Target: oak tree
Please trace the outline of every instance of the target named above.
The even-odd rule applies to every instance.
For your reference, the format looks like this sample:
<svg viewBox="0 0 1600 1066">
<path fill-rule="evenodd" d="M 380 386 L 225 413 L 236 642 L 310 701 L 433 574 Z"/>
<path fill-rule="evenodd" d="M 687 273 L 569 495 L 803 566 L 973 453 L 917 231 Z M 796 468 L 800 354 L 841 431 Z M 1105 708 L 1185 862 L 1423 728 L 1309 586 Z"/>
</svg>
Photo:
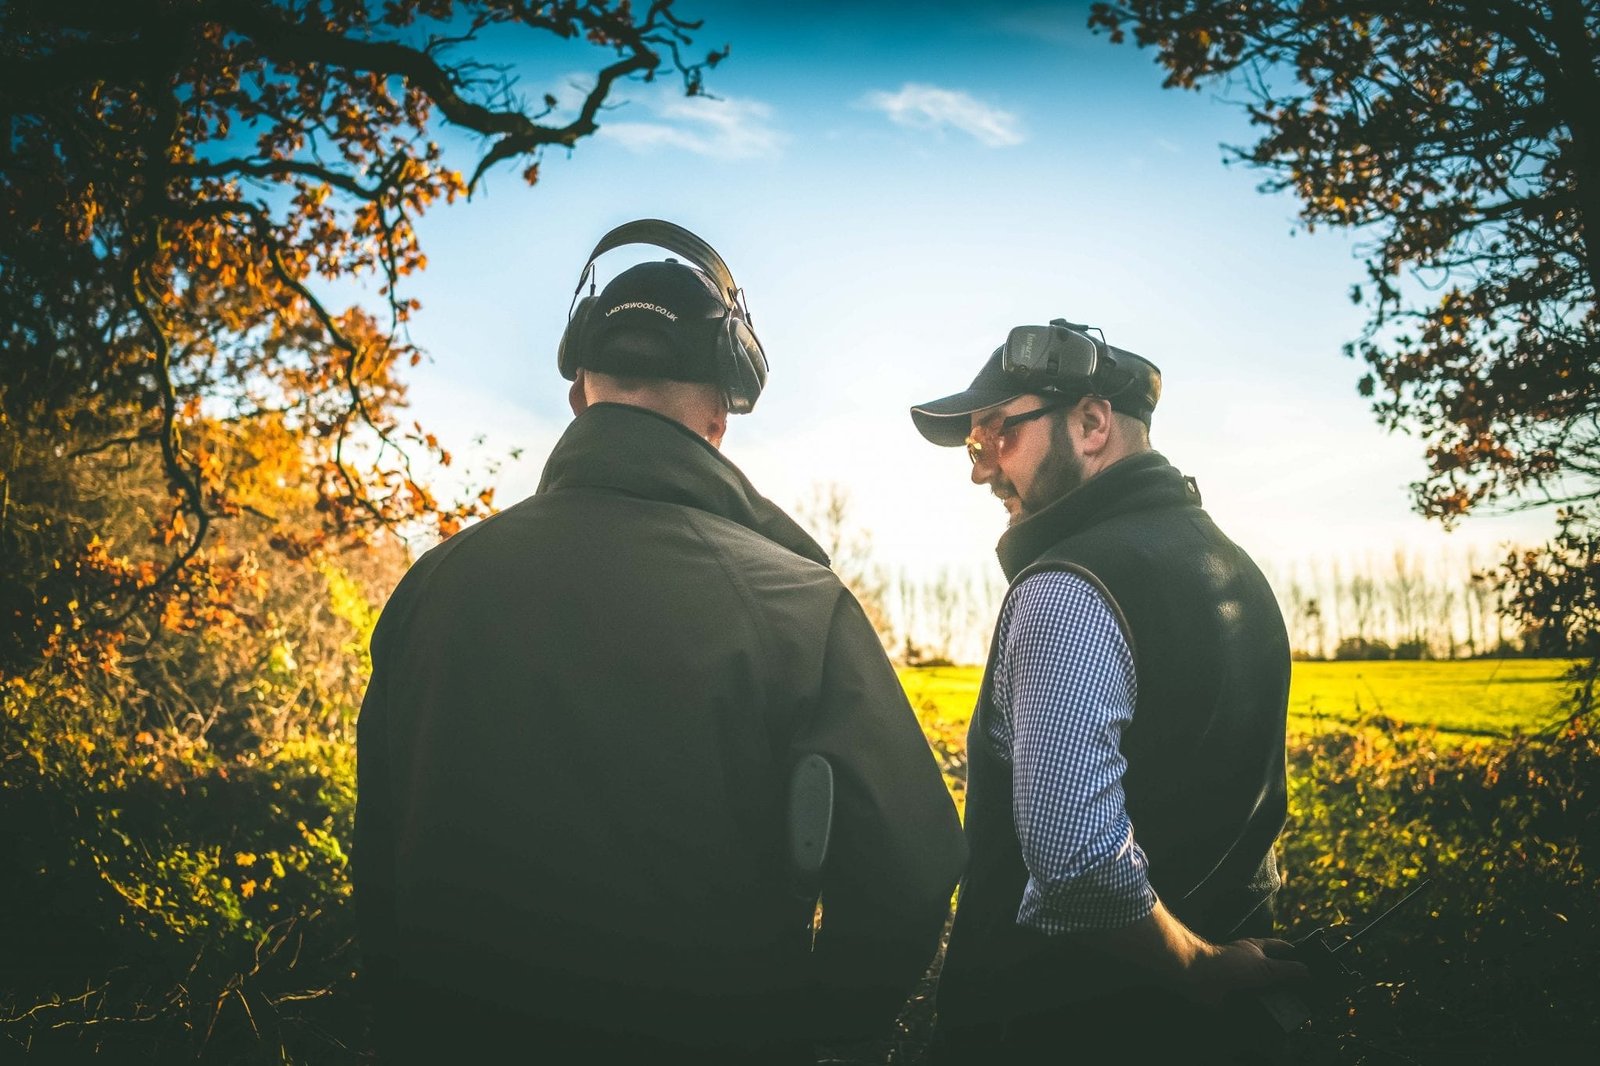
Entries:
<svg viewBox="0 0 1600 1066">
<path fill-rule="evenodd" d="M 1352 227 L 1364 236 L 1367 281 L 1351 294 L 1370 314 L 1363 334 L 1349 347 L 1371 370 L 1361 385 L 1384 425 L 1416 433 L 1426 445 L 1427 475 L 1413 486 L 1418 509 L 1448 522 L 1485 503 L 1510 508 L 1590 500 L 1600 488 L 1600 237 L 1588 223 L 1600 215 L 1600 7 L 1598 0 L 1124 0 L 1093 5 L 1090 26 L 1156 49 L 1169 87 L 1221 86 L 1242 100 L 1261 136 L 1252 146 L 1230 149 L 1233 156 L 1268 171 L 1267 189 L 1293 191 L 1306 224 Z"/>
<path fill-rule="evenodd" d="M 725 50 L 690 60 L 692 24 L 662 0 L 99 0 L 12 0 L 0 5 L 0 667 L 64 658 L 83 666 L 115 657 L 133 613 L 172 625 L 216 623 L 231 611 L 231 591 L 263 565 L 253 553 L 216 536 L 219 523 L 250 523 L 282 558 L 301 558 L 393 529 L 426 526 L 443 535 L 491 506 L 490 493 L 441 502 L 413 464 L 451 461 L 442 443 L 403 416 L 403 369 L 422 358 L 404 331 L 417 306 L 402 283 L 427 263 L 415 227 L 425 211 L 468 194 L 495 165 L 514 160 L 532 184 L 545 148 L 571 148 L 598 129 L 602 109 L 621 81 L 672 72 L 692 95 Z M 577 103 L 521 97 L 512 71 L 482 61 L 489 38 L 499 54 L 532 39 L 570 39 L 594 64 Z M 160 497 L 129 521 L 107 525 L 108 470 L 157 469 Z M 331 283 L 353 279 L 379 288 L 378 308 L 333 306 L 325 296 Z M 482 149 L 459 170 L 435 138 L 444 126 L 478 137 Z"/>
</svg>

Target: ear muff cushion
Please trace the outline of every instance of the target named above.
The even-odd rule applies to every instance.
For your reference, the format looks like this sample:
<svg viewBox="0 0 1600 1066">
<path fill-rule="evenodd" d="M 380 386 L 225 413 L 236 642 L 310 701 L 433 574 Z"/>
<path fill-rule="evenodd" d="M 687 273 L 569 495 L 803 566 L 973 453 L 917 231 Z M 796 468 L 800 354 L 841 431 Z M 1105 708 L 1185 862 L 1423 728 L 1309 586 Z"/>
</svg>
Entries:
<svg viewBox="0 0 1600 1066">
<path fill-rule="evenodd" d="M 585 297 L 575 306 L 558 345 L 558 367 L 563 378 L 570 381 L 575 379 L 581 351 L 586 343 L 585 336 L 588 321 L 599 301 L 597 297 Z"/>
<path fill-rule="evenodd" d="M 764 387 L 768 369 L 763 350 L 758 339 L 745 321 L 736 315 L 729 314 L 723 343 L 728 355 L 724 364 L 724 390 L 728 397 L 730 411 L 745 413 L 751 410 Z"/>
</svg>

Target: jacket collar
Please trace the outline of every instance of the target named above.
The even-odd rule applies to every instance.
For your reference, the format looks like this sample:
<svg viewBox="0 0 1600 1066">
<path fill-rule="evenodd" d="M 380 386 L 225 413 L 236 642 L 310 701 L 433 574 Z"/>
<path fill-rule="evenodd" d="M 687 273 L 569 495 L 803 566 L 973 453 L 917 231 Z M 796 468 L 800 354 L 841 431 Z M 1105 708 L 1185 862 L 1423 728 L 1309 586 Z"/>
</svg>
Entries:
<svg viewBox="0 0 1600 1066">
<path fill-rule="evenodd" d="M 676 421 L 643 408 L 603 402 L 589 407 L 570 424 L 548 458 L 537 493 L 577 489 L 598 489 L 694 508 L 730 520 L 797 554 L 826 566 L 829 557 L 814 539 L 777 506 L 759 494 L 743 473 L 705 440 Z"/>
<path fill-rule="evenodd" d="M 1063 497 L 1008 529 L 997 545 L 997 556 L 1008 581 L 1062 540 L 1117 515 L 1137 511 L 1178 506 L 1200 506 L 1200 495 L 1192 480 L 1185 477 L 1158 452 L 1143 452 L 1120 460 Z"/>
</svg>

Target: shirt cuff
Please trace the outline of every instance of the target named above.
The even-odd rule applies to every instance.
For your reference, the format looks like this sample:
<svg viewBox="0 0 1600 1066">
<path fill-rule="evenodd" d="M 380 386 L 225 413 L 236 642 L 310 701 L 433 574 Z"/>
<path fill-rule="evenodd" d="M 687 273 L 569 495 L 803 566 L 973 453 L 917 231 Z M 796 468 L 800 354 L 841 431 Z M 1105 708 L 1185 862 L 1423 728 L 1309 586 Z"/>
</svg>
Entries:
<svg viewBox="0 0 1600 1066">
<path fill-rule="evenodd" d="M 1018 925 L 1050 935 L 1119 928 L 1138 922 L 1152 913 L 1157 899 L 1148 879 L 1148 864 L 1144 853 L 1133 838 L 1132 828 L 1124 813 L 1120 833 L 1111 838 L 1121 842 L 1116 849 L 1071 878 L 1044 882 L 1029 876 L 1017 916 Z"/>
</svg>

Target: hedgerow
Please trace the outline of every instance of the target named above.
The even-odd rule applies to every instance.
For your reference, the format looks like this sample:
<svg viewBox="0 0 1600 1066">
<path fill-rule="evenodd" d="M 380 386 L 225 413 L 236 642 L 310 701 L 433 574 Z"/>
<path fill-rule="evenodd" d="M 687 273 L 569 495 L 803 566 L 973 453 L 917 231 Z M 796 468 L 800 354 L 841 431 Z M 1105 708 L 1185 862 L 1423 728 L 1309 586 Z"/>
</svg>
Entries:
<svg viewBox="0 0 1600 1066">
<path fill-rule="evenodd" d="M 222 758 L 176 734 L 145 732 L 122 739 L 105 711 L 13 682 L 5 689 L 6 758 L 0 765 L 0 799 L 6 813 L 0 832 L 0 943 L 6 944 L 0 995 L 0 1058 L 26 1051 L 30 1061 L 174 1062 L 353 1062 L 365 1038 L 350 992 L 357 962 L 352 943 L 346 851 L 353 823 L 354 750 L 344 742 L 292 742 L 264 755 Z M 32 715 L 18 701 L 53 701 L 54 714 Z"/>
<path fill-rule="evenodd" d="M 1291 810 L 1282 843 L 1285 883 L 1278 912 L 1291 937 L 1338 922 L 1350 933 L 1426 878 L 1428 886 L 1418 898 L 1362 940 L 1353 964 L 1366 977 L 1348 1001 L 1331 1003 L 1296 1047 L 1307 1062 L 1420 1062 L 1581 1061 L 1600 1045 L 1600 983 L 1593 974 L 1600 955 L 1600 735 L 1591 719 L 1577 718 L 1554 737 L 1444 744 L 1437 733 L 1378 718 L 1354 729 L 1293 739 L 1290 751 Z"/>
<path fill-rule="evenodd" d="M 0 1058 L 23 1056 L 29 1062 L 173 1062 L 349 1064 L 368 1047 L 346 865 L 354 803 L 354 748 L 347 736 L 288 738 L 222 753 L 179 729 L 126 728 L 126 716 L 67 679 L 45 675 L 3 683 L 0 848 Z M 1530 1056 L 1556 1062 L 1580 1059 L 1600 1041 L 1600 987 L 1591 974 L 1600 946 L 1600 737 L 1591 722 L 1576 720 L 1558 736 L 1467 741 L 1371 717 L 1356 726 L 1290 738 L 1290 820 L 1280 844 L 1285 883 L 1278 912 L 1287 936 L 1301 936 L 1317 926 L 1357 927 L 1425 878 L 1429 889 L 1364 940 L 1352 961 L 1365 978 L 1351 997 L 1320 1003 L 1318 1018 L 1290 1045 L 1291 1060 L 1305 1063 L 1488 1062 Z M 931 1013 L 925 987 L 890 1041 L 835 1050 L 845 1061 L 922 1063 Z M 929 728 L 949 779 L 959 787 L 966 770 L 957 729 Z"/>
</svg>

